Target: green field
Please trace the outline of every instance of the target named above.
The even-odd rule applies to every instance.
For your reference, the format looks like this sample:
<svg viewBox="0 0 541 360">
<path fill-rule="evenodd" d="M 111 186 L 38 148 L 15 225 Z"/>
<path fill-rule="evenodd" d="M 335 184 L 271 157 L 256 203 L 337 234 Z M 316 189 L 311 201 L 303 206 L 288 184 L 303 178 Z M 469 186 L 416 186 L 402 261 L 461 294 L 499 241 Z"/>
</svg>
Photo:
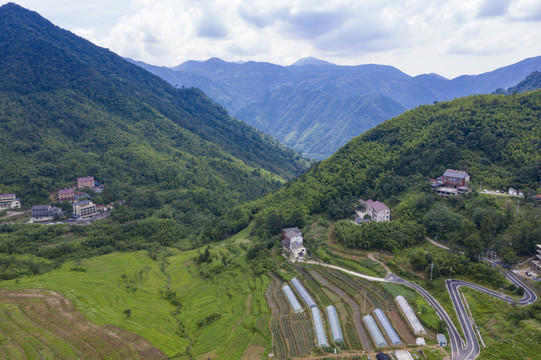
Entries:
<svg viewBox="0 0 541 360">
<path fill-rule="evenodd" d="M 43 275 L 0 282 L 0 289 L 49 289 L 57 291 L 68 298 L 89 320 L 99 325 L 111 324 L 144 337 L 170 357 L 183 358 L 190 354 L 195 358 L 212 357 L 234 359 L 242 357 L 248 347 L 258 347 L 260 352 L 269 345 L 268 312 L 264 294 L 270 280 L 266 276 L 258 277 L 253 275 L 245 260 L 245 254 L 242 250 L 235 257 L 237 261 L 224 271 L 211 278 L 203 278 L 198 271 L 198 265 L 192 260 L 198 255 L 198 250 L 182 252 L 169 249 L 169 256 L 163 259 L 152 260 L 147 251 L 124 253 L 115 253 L 74 262 L 67 262 L 60 268 Z M 166 273 L 171 277 L 170 290 L 175 292 L 182 305 L 179 312 L 163 294 L 169 281 Z M 212 250 L 217 256 L 228 255 L 230 246 L 222 243 L 213 246 Z M 212 321 L 201 323 L 205 318 L 215 315 Z M 129 318 L 124 311 L 128 309 L 132 311 Z M 236 244 L 234 249 L 241 250 Z"/>
</svg>

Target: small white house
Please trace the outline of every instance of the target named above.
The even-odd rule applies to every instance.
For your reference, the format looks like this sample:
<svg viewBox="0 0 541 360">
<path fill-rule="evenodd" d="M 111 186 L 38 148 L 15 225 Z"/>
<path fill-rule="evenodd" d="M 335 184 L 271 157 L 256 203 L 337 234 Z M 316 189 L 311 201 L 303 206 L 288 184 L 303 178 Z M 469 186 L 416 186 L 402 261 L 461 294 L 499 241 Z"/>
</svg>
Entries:
<svg viewBox="0 0 541 360">
<path fill-rule="evenodd" d="M 443 347 L 447 346 L 447 342 L 446 338 L 444 334 L 437 334 L 437 341 L 439 345 L 439 346 Z"/>
<path fill-rule="evenodd" d="M 518 195 L 518 194 L 517 190 L 513 188 L 509 188 L 508 192 L 510 196 L 511 195 Z"/>
</svg>

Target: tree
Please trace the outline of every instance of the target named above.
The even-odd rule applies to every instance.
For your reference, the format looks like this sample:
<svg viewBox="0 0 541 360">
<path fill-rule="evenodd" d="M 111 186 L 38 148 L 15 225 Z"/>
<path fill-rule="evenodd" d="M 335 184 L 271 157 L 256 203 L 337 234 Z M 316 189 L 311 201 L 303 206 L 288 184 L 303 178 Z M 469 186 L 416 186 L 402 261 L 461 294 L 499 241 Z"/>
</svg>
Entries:
<svg viewBox="0 0 541 360">
<path fill-rule="evenodd" d="M 123 312 L 123 313 L 128 319 L 131 315 L 131 311 L 132 313 L 131 309 L 125 309 Z"/>
</svg>

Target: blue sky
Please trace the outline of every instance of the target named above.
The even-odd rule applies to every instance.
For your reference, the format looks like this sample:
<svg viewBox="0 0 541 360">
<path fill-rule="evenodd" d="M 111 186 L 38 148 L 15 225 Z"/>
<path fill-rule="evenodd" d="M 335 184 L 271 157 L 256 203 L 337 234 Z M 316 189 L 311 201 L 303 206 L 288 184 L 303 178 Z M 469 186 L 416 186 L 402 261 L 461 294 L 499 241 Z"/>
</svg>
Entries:
<svg viewBox="0 0 541 360">
<path fill-rule="evenodd" d="M 157 65 L 174 66 L 191 59 L 200 60 L 216 57 L 229 61 L 265 61 L 287 66 L 302 57 L 312 56 L 342 65 L 353 65 L 371 63 L 392 65 L 411 75 L 433 72 L 450 78 L 463 74 L 476 74 L 514 63 L 528 57 L 541 55 L 541 0 L 340 0 L 332 1 L 302 0 L 105 0 L 17 0 L 19 5 L 38 12 L 56 24 L 126 57 Z"/>
</svg>

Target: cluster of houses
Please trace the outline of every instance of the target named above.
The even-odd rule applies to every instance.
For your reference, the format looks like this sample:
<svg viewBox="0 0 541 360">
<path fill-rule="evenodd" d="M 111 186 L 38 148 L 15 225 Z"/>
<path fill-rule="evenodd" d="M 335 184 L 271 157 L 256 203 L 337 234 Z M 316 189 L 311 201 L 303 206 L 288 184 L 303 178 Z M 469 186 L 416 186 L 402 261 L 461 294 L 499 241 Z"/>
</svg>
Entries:
<svg viewBox="0 0 541 360">
<path fill-rule="evenodd" d="M 85 191 L 90 190 L 95 193 L 102 193 L 104 189 L 104 185 L 95 181 L 94 177 L 82 177 L 77 179 L 77 183 L 69 188 L 58 190 L 57 197 L 59 202 L 69 201 L 73 203 L 73 218 L 88 219 L 97 215 L 102 211 L 106 211 L 113 208 L 113 204 L 106 205 L 95 205 L 90 199 L 90 195 Z M 51 220 L 63 216 L 64 214 L 61 208 L 48 205 L 34 205 L 32 208 L 32 217 L 36 221 L 44 221 Z"/>
<path fill-rule="evenodd" d="M 15 194 L 0 194 L 0 212 L 1 210 L 12 209 L 17 209 L 21 208 L 21 202 L 19 198 L 17 198 Z"/>
<path fill-rule="evenodd" d="M 90 195 L 86 192 L 81 191 L 85 189 L 89 189 L 95 193 L 102 193 L 104 189 L 104 185 L 99 183 L 95 181 L 94 177 L 83 177 L 77 179 L 77 184 L 75 184 L 70 188 L 58 190 L 58 199 L 60 202 L 67 201 L 76 201 L 82 198 L 90 198 Z"/>
</svg>

